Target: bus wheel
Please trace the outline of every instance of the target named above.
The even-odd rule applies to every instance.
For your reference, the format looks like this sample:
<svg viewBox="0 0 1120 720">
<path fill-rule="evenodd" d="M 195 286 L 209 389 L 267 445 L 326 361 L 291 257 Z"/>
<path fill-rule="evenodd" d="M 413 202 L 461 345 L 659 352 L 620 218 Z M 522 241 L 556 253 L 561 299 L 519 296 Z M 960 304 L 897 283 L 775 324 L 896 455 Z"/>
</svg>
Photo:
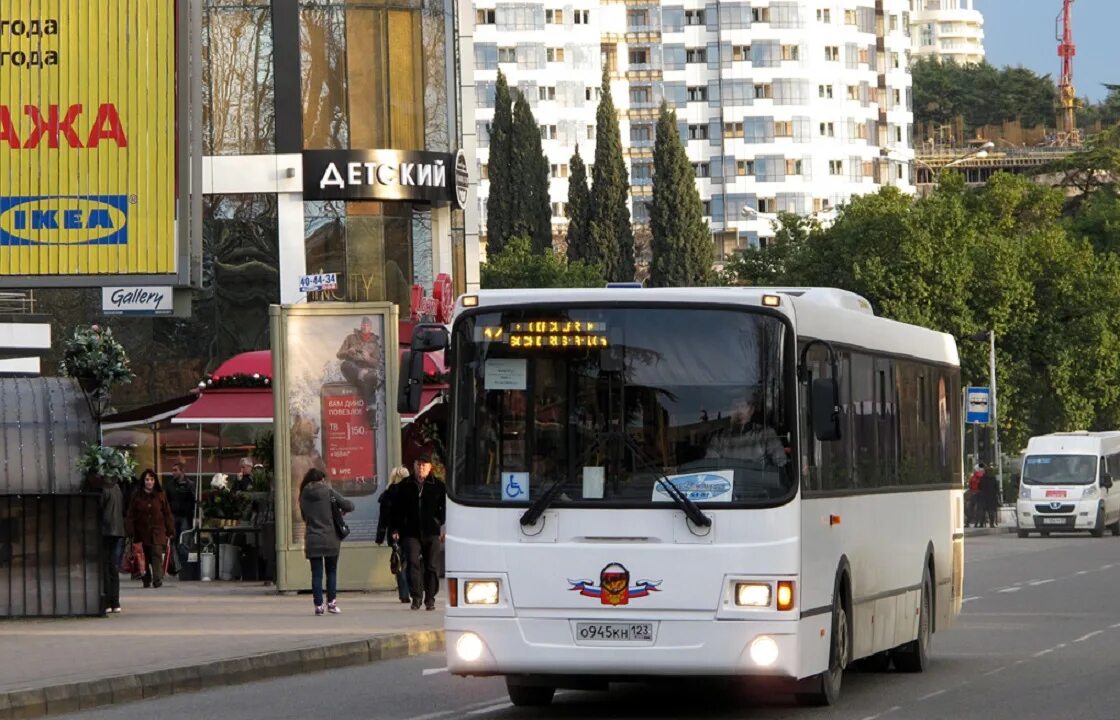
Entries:
<svg viewBox="0 0 1120 720">
<path fill-rule="evenodd" d="M 508 696 L 513 705 L 518 706 L 539 707 L 551 704 L 555 691 L 555 687 L 526 684 L 520 684 L 507 676 L 506 680 Z"/>
<path fill-rule="evenodd" d="M 804 681 L 806 690 L 795 695 L 798 704 L 806 706 L 830 706 L 836 703 L 839 698 L 844 670 L 847 667 L 850 655 L 850 621 L 838 588 L 832 610 L 832 639 L 828 670 Z"/>
<path fill-rule="evenodd" d="M 929 653 L 931 642 L 931 607 L 932 585 L 928 569 L 923 574 L 919 612 L 918 634 L 917 639 L 904 645 L 891 654 L 896 668 L 901 671 L 914 673 L 922 672 L 929 667 Z"/>
<path fill-rule="evenodd" d="M 1098 510 L 1094 527 L 1091 531 L 1091 535 L 1098 538 L 1104 536 L 1105 524 L 1105 519 L 1103 507 L 1099 507 Z"/>
</svg>

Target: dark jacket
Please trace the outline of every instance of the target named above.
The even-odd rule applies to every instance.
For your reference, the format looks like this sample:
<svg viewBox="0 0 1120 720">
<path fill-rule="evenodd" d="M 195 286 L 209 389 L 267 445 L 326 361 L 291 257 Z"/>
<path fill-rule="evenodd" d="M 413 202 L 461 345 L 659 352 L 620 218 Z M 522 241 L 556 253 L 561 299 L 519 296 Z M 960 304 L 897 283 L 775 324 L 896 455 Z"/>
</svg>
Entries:
<svg viewBox="0 0 1120 720">
<path fill-rule="evenodd" d="M 134 541 L 162 547 L 175 532 L 174 520 L 165 493 L 161 491 L 146 492 L 142 488 L 132 493 L 125 524 L 127 533 Z"/>
<path fill-rule="evenodd" d="M 379 498 L 379 502 L 380 506 L 378 524 L 376 532 L 375 541 L 379 544 L 383 543 L 386 539 L 387 533 L 391 532 L 390 527 L 392 520 L 393 506 L 397 491 L 401 483 L 399 482 L 387 487 Z"/>
<path fill-rule="evenodd" d="M 335 491 L 324 481 L 308 483 L 301 492 L 299 500 L 301 515 L 306 525 L 305 540 L 305 558 L 330 557 L 339 555 L 341 543 L 334 526 L 331 504 L 332 495 L 344 513 L 354 511 L 353 503 Z"/>
<path fill-rule="evenodd" d="M 101 534 L 106 537 L 125 537 L 127 533 L 125 524 L 123 495 L 118 483 L 106 481 L 100 492 Z"/>
<path fill-rule="evenodd" d="M 251 474 L 241 474 L 232 482 L 232 489 L 236 491 L 248 491 L 252 489 L 253 478 Z"/>
<path fill-rule="evenodd" d="M 979 481 L 979 496 L 983 507 L 988 510 L 994 510 L 998 508 L 999 504 L 999 487 L 996 475 L 990 468 L 987 468 Z"/>
<path fill-rule="evenodd" d="M 164 487 L 168 496 L 168 500 L 173 516 L 177 518 L 193 518 L 195 510 L 195 498 L 196 488 L 194 480 L 184 476 L 181 480 L 172 478 L 167 481 Z"/>
<path fill-rule="evenodd" d="M 401 537 L 423 538 L 440 535 L 446 516 L 446 492 L 444 484 L 430 474 L 428 478 L 422 485 L 411 475 L 396 484 L 398 489 L 392 500 L 392 513 L 389 525 L 390 532 L 398 532 Z"/>
</svg>

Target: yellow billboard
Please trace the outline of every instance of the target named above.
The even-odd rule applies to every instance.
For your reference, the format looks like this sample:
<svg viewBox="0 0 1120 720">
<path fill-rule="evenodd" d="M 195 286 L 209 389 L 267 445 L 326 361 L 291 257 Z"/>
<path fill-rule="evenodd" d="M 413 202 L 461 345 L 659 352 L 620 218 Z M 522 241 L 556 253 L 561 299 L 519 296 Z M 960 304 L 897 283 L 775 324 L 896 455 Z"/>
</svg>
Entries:
<svg viewBox="0 0 1120 720">
<path fill-rule="evenodd" d="M 176 272 L 175 225 L 175 0 L 1 0 L 0 5 L 0 286 L 6 277 L 107 276 L 169 274 Z"/>
</svg>

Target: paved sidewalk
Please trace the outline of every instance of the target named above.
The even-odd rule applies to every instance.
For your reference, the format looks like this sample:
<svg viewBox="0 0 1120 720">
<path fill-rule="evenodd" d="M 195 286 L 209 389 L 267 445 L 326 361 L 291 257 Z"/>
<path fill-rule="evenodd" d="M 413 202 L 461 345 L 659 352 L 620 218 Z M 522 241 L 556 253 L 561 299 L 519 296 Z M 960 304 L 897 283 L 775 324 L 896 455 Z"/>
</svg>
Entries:
<svg viewBox="0 0 1120 720">
<path fill-rule="evenodd" d="M 311 595 L 278 595 L 272 586 L 243 583 L 178 582 L 173 578 L 158 590 L 140 588 L 137 581 L 122 581 L 122 613 L 99 618 L 0 621 L 0 720 L 63 713 L 89 707 L 301 673 L 307 670 L 365 663 L 439 649 L 443 647 L 442 611 L 412 611 L 392 593 L 342 593 L 339 598 L 342 615 L 314 616 Z"/>
<path fill-rule="evenodd" d="M 1001 505 L 997 526 L 993 528 L 987 527 L 978 528 L 970 527 L 965 527 L 965 535 L 968 536 L 1001 534 L 1017 531 L 1014 505 Z"/>
</svg>

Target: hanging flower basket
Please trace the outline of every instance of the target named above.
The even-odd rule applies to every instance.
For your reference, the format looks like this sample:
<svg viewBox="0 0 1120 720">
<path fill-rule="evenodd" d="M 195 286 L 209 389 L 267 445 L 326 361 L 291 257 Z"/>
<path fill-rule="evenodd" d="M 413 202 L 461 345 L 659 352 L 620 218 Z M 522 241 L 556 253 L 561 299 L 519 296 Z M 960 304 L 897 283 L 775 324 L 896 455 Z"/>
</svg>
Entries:
<svg viewBox="0 0 1120 720">
<path fill-rule="evenodd" d="M 97 397 L 107 396 L 112 384 L 130 382 L 133 376 L 126 352 L 121 344 L 114 339 L 111 329 L 92 325 L 88 327 L 77 327 L 63 346 L 63 357 L 60 364 L 60 372 L 65 376 L 77 379 L 82 389 L 88 396 Z"/>
</svg>

